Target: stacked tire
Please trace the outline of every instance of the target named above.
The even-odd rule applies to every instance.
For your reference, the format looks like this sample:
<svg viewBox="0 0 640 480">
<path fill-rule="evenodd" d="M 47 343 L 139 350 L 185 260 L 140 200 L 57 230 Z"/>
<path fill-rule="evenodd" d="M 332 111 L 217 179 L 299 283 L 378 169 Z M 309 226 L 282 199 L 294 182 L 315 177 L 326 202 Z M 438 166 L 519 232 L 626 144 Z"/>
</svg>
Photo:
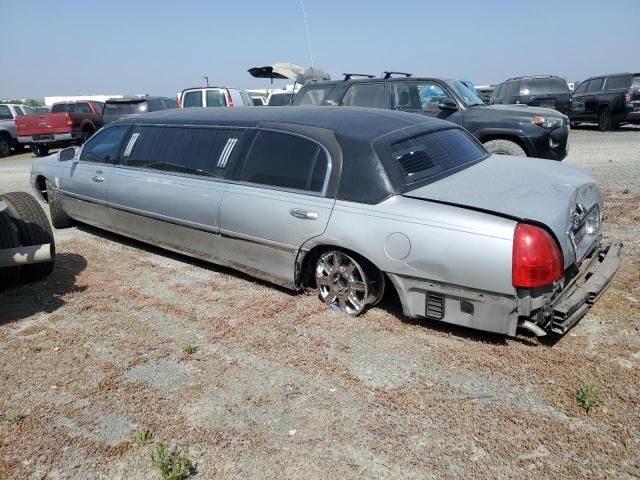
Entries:
<svg viewBox="0 0 640 480">
<path fill-rule="evenodd" d="M 8 248 L 14 248 L 45 244 L 50 244 L 52 260 L 48 262 L 19 266 L 0 268 L 0 290 L 14 285 L 21 281 L 35 281 L 46 277 L 53 271 L 55 259 L 55 244 L 52 230 L 46 214 L 36 199 L 26 192 L 14 192 L 1 195 L 0 198 L 6 203 L 7 208 L 0 212 L 0 250 Z"/>
</svg>

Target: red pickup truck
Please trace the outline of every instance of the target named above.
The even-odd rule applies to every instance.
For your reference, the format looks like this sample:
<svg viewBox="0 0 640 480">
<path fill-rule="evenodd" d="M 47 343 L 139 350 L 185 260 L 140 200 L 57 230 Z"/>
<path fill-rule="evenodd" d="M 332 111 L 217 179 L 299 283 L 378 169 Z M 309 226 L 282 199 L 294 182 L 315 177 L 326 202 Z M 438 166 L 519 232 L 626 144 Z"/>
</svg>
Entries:
<svg viewBox="0 0 640 480">
<path fill-rule="evenodd" d="M 51 113 L 21 116 L 15 119 L 17 139 L 19 143 L 29 145 L 36 156 L 43 156 L 47 155 L 51 147 L 65 147 L 71 145 L 84 143 L 95 131 L 102 127 L 102 111 L 104 106 L 103 102 L 89 101 L 76 101 L 70 102 L 57 103 L 52 106 Z"/>
</svg>

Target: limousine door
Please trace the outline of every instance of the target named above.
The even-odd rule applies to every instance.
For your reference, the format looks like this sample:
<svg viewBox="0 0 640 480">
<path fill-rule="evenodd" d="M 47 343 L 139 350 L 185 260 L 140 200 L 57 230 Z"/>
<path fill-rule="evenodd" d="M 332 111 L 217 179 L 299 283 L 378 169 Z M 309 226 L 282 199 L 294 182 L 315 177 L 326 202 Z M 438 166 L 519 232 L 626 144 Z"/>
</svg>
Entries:
<svg viewBox="0 0 640 480">
<path fill-rule="evenodd" d="M 60 198 L 65 212 L 72 217 L 94 225 L 107 227 L 112 225 L 107 206 L 107 185 L 110 180 L 114 170 L 114 163 L 117 158 L 120 146 L 129 126 L 114 126 L 103 130 L 93 137 L 83 146 L 78 159 L 65 164 L 64 174 L 57 178 L 57 187 L 61 194 Z"/>
<path fill-rule="evenodd" d="M 124 149 L 120 166 L 114 174 L 108 190 L 109 207 L 114 226 L 120 232 L 160 246 L 212 261 L 218 261 L 219 208 L 226 184 L 217 177 L 223 173 L 225 166 L 243 132 L 235 130 L 216 130 L 208 128 L 196 128 L 153 126 L 140 126 L 133 132 Z"/>
<path fill-rule="evenodd" d="M 231 266 L 243 269 L 253 275 L 290 287 L 294 281 L 296 256 L 301 246 L 308 240 L 323 233 L 326 228 L 335 200 L 324 197 L 331 168 L 328 153 L 315 142 L 297 135 L 268 131 L 259 131 L 242 165 L 238 166 L 234 177 L 237 182 L 230 184 L 224 193 L 220 216 L 220 246 L 221 254 Z"/>
</svg>

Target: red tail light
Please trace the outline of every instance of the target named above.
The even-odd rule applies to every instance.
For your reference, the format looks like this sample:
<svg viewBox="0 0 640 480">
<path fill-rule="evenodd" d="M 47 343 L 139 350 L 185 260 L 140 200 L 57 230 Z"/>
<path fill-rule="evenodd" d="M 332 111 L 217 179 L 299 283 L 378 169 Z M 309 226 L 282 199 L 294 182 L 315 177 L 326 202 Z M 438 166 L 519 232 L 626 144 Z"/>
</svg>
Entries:
<svg viewBox="0 0 640 480">
<path fill-rule="evenodd" d="M 71 128 L 71 126 L 72 128 L 74 123 L 72 118 L 67 114 L 67 117 L 66 122 L 67 126 Z"/>
<path fill-rule="evenodd" d="M 228 90 L 225 89 L 225 95 L 228 108 L 229 107 L 233 107 L 234 105 L 231 97 L 228 91 Z"/>
<path fill-rule="evenodd" d="M 512 272 L 512 282 L 514 287 L 531 288 L 547 286 L 564 276 L 563 257 L 558 245 L 551 235 L 542 228 L 526 224 L 518 224 L 515 231 L 513 249 Z"/>
<path fill-rule="evenodd" d="M 627 102 L 631 102 L 635 100 L 635 94 L 633 90 L 629 90 L 625 91 L 625 101 Z"/>
</svg>

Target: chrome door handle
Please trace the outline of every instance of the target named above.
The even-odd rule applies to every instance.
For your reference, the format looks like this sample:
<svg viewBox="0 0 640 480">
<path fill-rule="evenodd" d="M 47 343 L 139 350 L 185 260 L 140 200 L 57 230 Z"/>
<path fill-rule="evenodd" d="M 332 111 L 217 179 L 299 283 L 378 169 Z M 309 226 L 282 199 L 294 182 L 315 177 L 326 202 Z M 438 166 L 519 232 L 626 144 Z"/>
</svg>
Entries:
<svg viewBox="0 0 640 480">
<path fill-rule="evenodd" d="M 104 177 L 97 175 L 95 176 L 93 176 L 92 179 L 95 182 L 102 182 L 104 181 Z"/>
<path fill-rule="evenodd" d="M 290 214 L 295 217 L 300 219 L 315 220 L 319 218 L 318 214 L 316 212 L 312 212 L 301 209 L 290 209 Z"/>
</svg>

